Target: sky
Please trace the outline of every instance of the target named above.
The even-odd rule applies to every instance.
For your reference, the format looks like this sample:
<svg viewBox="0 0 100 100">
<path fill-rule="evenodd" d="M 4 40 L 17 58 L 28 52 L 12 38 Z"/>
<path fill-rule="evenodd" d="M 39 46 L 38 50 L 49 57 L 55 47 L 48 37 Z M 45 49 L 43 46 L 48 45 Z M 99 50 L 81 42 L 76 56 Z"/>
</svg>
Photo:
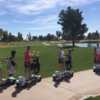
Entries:
<svg viewBox="0 0 100 100">
<path fill-rule="evenodd" d="M 66 9 L 69 5 L 70 6 L 74 8 L 78 8 L 83 12 L 82 14 L 84 17 L 84 21 L 87 25 L 89 29 L 88 32 L 93 32 L 97 30 L 100 31 L 100 12 L 99 14 L 100 8 L 100 0 L 0 0 L 0 28 L 2 28 L 5 30 L 9 30 L 7 31 L 14 33 L 12 34 L 17 34 L 17 32 L 22 32 L 24 36 L 28 33 L 30 32 L 33 35 L 45 35 L 49 33 L 54 34 L 55 34 L 57 30 L 61 30 L 61 26 L 57 24 L 57 22 L 59 18 L 58 16 L 60 12 L 62 9 Z"/>
</svg>

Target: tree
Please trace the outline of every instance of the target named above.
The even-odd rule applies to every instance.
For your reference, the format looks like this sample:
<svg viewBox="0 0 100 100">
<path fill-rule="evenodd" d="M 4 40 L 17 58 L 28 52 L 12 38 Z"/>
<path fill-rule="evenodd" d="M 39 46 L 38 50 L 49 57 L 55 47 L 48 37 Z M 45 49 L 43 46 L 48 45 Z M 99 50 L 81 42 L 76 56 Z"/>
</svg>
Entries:
<svg viewBox="0 0 100 100">
<path fill-rule="evenodd" d="M 8 40 L 8 31 L 3 31 L 2 41 L 5 42 L 9 41 Z"/>
<path fill-rule="evenodd" d="M 89 32 L 87 36 L 87 39 L 92 39 L 92 34 Z"/>
<path fill-rule="evenodd" d="M 43 39 L 45 38 L 41 35 L 39 35 L 38 39 L 41 41 L 45 40 Z"/>
<path fill-rule="evenodd" d="M 38 37 L 37 36 L 33 36 L 32 39 L 32 41 L 34 41 L 38 39 Z"/>
<path fill-rule="evenodd" d="M 94 33 L 94 39 L 99 39 L 100 35 L 99 37 L 99 32 L 97 31 L 95 32 Z"/>
<path fill-rule="evenodd" d="M 22 41 L 23 39 L 22 33 L 18 32 L 18 36 L 17 37 L 18 41 Z"/>
<path fill-rule="evenodd" d="M 56 34 L 58 41 L 62 35 L 63 34 L 59 31 L 56 31 Z"/>
<path fill-rule="evenodd" d="M 2 39 L 3 35 L 3 30 L 4 29 L 0 28 L 0 41 Z"/>
<path fill-rule="evenodd" d="M 17 39 L 17 37 L 13 35 L 12 35 L 11 31 L 8 36 L 8 40 L 9 42 L 14 41 L 18 40 Z"/>
<path fill-rule="evenodd" d="M 63 35 L 66 37 L 70 37 L 72 41 L 73 45 L 73 48 L 75 46 L 75 42 L 77 37 L 80 35 L 81 37 L 85 34 L 84 33 L 88 31 L 87 25 L 84 23 L 83 22 L 82 12 L 78 9 L 74 9 L 70 7 L 69 6 L 66 10 L 62 10 L 59 15 L 59 19 L 58 24 L 60 24 L 62 27 Z"/>
<path fill-rule="evenodd" d="M 46 37 L 46 40 L 51 41 L 51 40 L 55 40 L 55 36 L 52 34 L 48 33 Z"/>
<path fill-rule="evenodd" d="M 100 34 L 97 30 L 96 32 L 88 33 L 87 39 L 94 39 L 95 40 L 100 38 Z"/>
<path fill-rule="evenodd" d="M 28 41 L 32 41 L 32 37 L 30 32 L 28 35 L 27 33 L 27 37 Z"/>
</svg>

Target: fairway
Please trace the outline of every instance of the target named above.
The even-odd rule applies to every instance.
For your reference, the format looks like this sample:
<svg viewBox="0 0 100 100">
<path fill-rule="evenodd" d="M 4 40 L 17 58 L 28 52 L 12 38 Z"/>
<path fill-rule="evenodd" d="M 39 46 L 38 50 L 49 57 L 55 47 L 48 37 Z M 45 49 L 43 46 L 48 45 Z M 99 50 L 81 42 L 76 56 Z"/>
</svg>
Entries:
<svg viewBox="0 0 100 100">
<path fill-rule="evenodd" d="M 24 73 L 24 64 L 23 60 L 24 58 L 23 54 L 24 56 L 24 51 L 26 46 L 29 45 L 31 46 L 31 51 L 35 50 L 40 52 L 40 57 L 41 69 L 41 73 L 43 77 L 47 77 L 51 76 L 54 72 L 55 70 L 59 70 L 59 68 L 57 62 L 58 61 L 57 58 L 57 54 L 59 49 L 56 45 L 52 44 L 48 45 L 44 45 L 44 43 L 40 42 L 23 42 L 17 43 L 19 42 L 13 43 L 14 42 L 7 44 L 6 45 L 6 46 L 0 48 L 0 58 L 7 57 L 9 57 L 10 53 L 11 50 L 15 49 L 17 51 L 16 58 L 17 64 L 16 69 L 17 69 L 16 73 L 17 77 L 19 75 L 23 75 Z M 74 48 L 73 51 L 73 69 L 74 71 L 78 71 L 82 70 L 91 69 L 93 65 L 93 49 L 91 48 Z M 6 63 L 3 63 L 3 75 L 6 76 L 7 74 L 7 68 Z M 64 50 L 67 52 L 67 49 Z M 3 45 L 5 45 L 4 43 Z"/>
</svg>

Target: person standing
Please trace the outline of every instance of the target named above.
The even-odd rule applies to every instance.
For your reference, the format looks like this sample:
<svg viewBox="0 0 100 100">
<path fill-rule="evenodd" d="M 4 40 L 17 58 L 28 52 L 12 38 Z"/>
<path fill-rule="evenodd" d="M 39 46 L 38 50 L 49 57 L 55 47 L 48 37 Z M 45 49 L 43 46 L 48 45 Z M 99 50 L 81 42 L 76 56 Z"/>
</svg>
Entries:
<svg viewBox="0 0 100 100">
<path fill-rule="evenodd" d="M 72 50 L 70 49 L 69 48 L 68 53 L 65 58 L 65 70 L 71 70 L 72 68 Z"/>
<path fill-rule="evenodd" d="M 40 65 L 39 52 L 37 52 L 37 53 L 33 55 L 32 59 L 31 68 L 33 74 L 38 74 L 40 71 Z"/>
<path fill-rule="evenodd" d="M 97 43 L 97 46 L 94 50 L 94 60 L 95 64 L 100 64 L 100 50 L 99 43 Z"/>
<path fill-rule="evenodd" d="M 64 67 L 64 63 L 65 55 L 63 47 L 62 49 L 61 47 L 58 55 L 58 61 L 60 69 L 63 69 Z"/>
<path fill-rule="evenodd" d="M 29 80 L 31 73 L 31 64 L 32 54 L 30 50 L 32 48 L 29 46 L 28 45 L 24 53 L 24 62 L 25 72 L 25 76 L 27 80 Z"/>
<path fill-rule="evenodd" d="M 8 59 L 8 76 L 14 76 L 16 71 L 16 52 L 17 51 L 13 50 L 11 51 L 11 55 Z"/>
<path fill-rule="evenodd" d="M 0 84 L 2 81 L 2 63 L 0 61 Z"/>
</svg>

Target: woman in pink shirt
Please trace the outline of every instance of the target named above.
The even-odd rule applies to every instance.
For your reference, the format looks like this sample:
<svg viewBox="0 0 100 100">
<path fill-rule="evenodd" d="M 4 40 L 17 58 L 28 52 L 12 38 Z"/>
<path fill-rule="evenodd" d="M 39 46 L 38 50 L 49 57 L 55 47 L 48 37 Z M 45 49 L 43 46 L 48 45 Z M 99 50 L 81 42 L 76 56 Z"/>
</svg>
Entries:
<svg viewBox="0 0 100 100">
<path fill-rule="evenodd" d="M 100 64 L 100 50 L 99 43 L 97 43 L 97 47 L 96 47 L 94 52 L 95 54 L 94 53 L 94 58 L 95 64 Z"/>
<path fill-rule="evenodd" d="M 25 71 L 26 79 L 29 80 L 31 73 L 31 63 L 32 55 L 30 50 L 30 46 L 27 46 L 27 47 L 24 53 L 24 61 Z"/>
</svg>

